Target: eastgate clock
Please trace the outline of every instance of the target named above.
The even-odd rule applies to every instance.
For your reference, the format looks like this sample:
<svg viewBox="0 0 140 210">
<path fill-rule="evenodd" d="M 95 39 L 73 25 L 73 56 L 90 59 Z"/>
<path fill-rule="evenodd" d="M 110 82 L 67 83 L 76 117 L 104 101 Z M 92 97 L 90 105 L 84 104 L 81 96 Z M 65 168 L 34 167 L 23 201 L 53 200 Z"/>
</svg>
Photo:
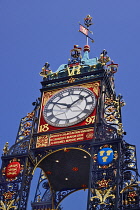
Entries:
<svg viewBox="0 0 140 210">
<path fill-rule="evenodd" d="M 51 125 L 57 127 L 66 127 L 74 125 L 81 122 L 82 121 L 88 117 L 93 111 L 95 107 L 96 103 L 96 98 L 93 92 L 90 90 L 86 88 L 82 87 L 70 87 L 63 90 L 62 90 L 51 97 L 47 102 L 44 108 L 43 115 L 46 122 Z"/>
</svg>

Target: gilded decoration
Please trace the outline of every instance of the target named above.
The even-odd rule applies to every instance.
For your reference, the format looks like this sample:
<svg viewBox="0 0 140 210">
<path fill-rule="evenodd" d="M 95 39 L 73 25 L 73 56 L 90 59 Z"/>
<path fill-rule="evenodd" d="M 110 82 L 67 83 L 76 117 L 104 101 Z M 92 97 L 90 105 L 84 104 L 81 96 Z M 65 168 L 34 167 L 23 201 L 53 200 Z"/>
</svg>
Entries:
<svg viewBox="0 0 140 210">
<path fill-rule="evenodd" d="M 11 210 L 9 209 L 15 210 L 18 208 L 12 204 L 15 202 L 15 199 L 12 200 L 6 202 L 0 201 L 0 207 L 1 205 L 0 209 L 5 210 Z"/>
<path fill-rule="evenodd" d="M 73 76 L 74 75 L 81 74 L 81 70 L 80 72 L 81 66 L 79 65 L 75 65 L 77 66 L 72 66 L 74 67 L 70 68 L 67 66 L 68 77 L 69 76 Z"/>
<path fill-rule="evenodd" d="M 93 138 L 94 134 L 93 136 L 93 132 L 89 133 L 87 133 L 86 136 L 86 138 Z"/>
<path fill-rule="evenodd" d="M 9 143 L 7 141 L 5 145 L 4 144 L 3 153 L 4 155 L 8 154 L 9 148 Z"/>
<path fill-rule="evenodd" d="M 33 111 L 29 113 L 28 112 L 26 116 L 21 119 L 20 124 L 19 130 L 17 135 L 16 142 L 17 144 L 19 141 L 19 145 L 16 145 L 18 148 L 18 146 L 20 147 L 26 146 L 26 150 L 27 149 L 29 145 L 29 140 L 28 142 L 27 137 L 31 134 L 32 130 L 33 123 L 35 116 L 36 111 L 34 109 Z M 24 142 L 23 141 L 24 140 L 26 140 L 26 143 Z M 20 143 L 22 144 L 22 146 L 20 144 Z M 38 102 L 33 102 L 36 103 Z M 21 142 L 22 141 L 23 142 L 22 143 Z M 14 151 L 14 148 L 13 149 Z"/>
<path fill-rule="evenodd" d="M 27 114 L 27 118 L 32 119 L 34 115 L 34 112 L 29 113 Z"/>
<path fill-rule="evenodd" d="M 124 132 L 122 123 L 119 123 L 118 126 L 118 130 L 117 131 L 118 135 L 123 135 Z"/>
<path fill-rule="evenodd" d="M 100 58 L 98 60 L 102 65 L 106 65 L 106 63 L 110 61 L 110 57 L 107 55 L 107 51 L 105 50 L 104 49 L 100 55 Z"/>
<path fill-rule="evenodd" d="M 9 192 L 5 192 L 3 195 L 5 199 L 12 199 L 12 198 L 14 194 L 14 192 L 7 191 Z"/>
<path fill-rule="evenodd" d="M 125 186 L 124 187 L 121 191 L 120 193 L 124 193 L 125 191 L 129 191 L 129 190 L 133 191 L 135 188 L 136 186 L 137 188 L 139 183 L 140 185 L 140 181 L 136 181 L 136 183 L 133 179 L 129 180 L 131 181 L 125 182 Z"/>
<path fill-rule="evenodd" d="M 109 197 L 115 198 L 115 196 L 112 192 L 113 190 L 111 186 L 109 189 L 103 190 L 97 190 L 99 189 L 91 190 L 93 194 L 95 190 L 95 192 L 96 195 L 90 198 L 92 199 L 89 200 L 93 201 L 94 199 L 98 199 L 99 201 L 98 205 L 102 205 L 103 204 L 108 205 L 107 200 Z"/>
<path fill-rule="evenodd" d="M 43 106 L 44 106 L 51 96 L 55 94 L 61 90 L 62 89 L 56 89 L 58 90 L 48 91 L 44 93 L 43 102 Z"/>
<path fill-rule="evenodd" d="M 125 134 L 121 120 L 121 106 L 122 108 L 125 104 L 126 103 L 122 100 L 122 96 L 121 95 L 117 95 L 119 96 L 115 98 L 114 100 L 112 95 L 110 98 L 108 97 L 105 98 L 105 108 L 104 117 L 107 123 L 108 123 L 116 128 L 117 128 L 117 134 L 121 136 L 124 134 Z"/>
<path fill-rule="evenodd" d="M 24 136 L 28 136 L 29 135 L 31 131 L 27 129 L 28 130 L 24 130 L 23 133 Z"/>
<path fill-rule="evenodd" d="M 100 188 L 103 188 L 106 187 L 104 188 L 108 187 L 108 183 L 110 182 L 110 178 L 109 180 L 102 179 L 102 180 L 97 182 L 97 184 L 98 184 Z"/>
<path fill-rule="evenodd" d="M 99 89 L 100 83 L 98 82 L 92 82 L 94 83 L 81 84 L 76 86 L 80 86 L 88 88 L 93 88 L 93 90 L 98 97 L 99 93 Z M 51 96 L 55 94 L 61 90 L 63 89 L 57 89 L 55 90 L 44 92 L 44 95 L 42 105 L 44 106 Z M 70 80 L 69 78 L 68 83 L 73 83 L 75 80 L 75 78 L 70 77 Z"/>
<path fill-rule="evenodd" d="M 5 176 L 6 176 L 6 181 L 11 181 L 16 180 L 18 175 L 19 175 L 20 172 L 21 174 L 24 168 L 23 169 L 23 165 L 20 164 L 20 159 L 14 158 L 11 160 L 10 160 L 8 165 L 2 169 L 2 175 Z M 9 194 L 13 192 L 6 192 L 5 195 L 6 196 L 10 195 L 9 196 L 11 195 Z"/>
<path fill-rule="evenodd" d="M 50 65 L 47 61 L 42 68 L 42 71 L 40 72 L 40 76 L 46 77 L 51 74 L 52 74 L 52 71 L 50 69 Z"/>
<path fill-rule="evenodd" d="M 98 97 L 99 93 L 99 89 L 100 83 L 98 82 L 95 82 L 91 83 L 83 84 L 80 86 L 88 88 L 93 88 L 93 90 Z"/>
<path fill-rule="evenodd" d="M 47 135 L 45 135 L 37 137 L 37 142 L 36 146 L 37 148 L 40 147 L 44 147 L 48 146 L 49 142 L 49 139 Z"/>
<path fill-rule="evenodd" d="M 71 77 L 70 78 L 68 81 L 68 83 L 72 83 L 75 82 L 76 79 Z"/>
<path fill-rule="evenodd" d="M 29 127 L 33 126 L 32 125 L 30 122 L 26 122 L 24 125 L 26 128 Z"/>
<path fill-rule="evenodd" d="M 121 202 L 123 202 L 123 205 L 133 204 L 136 200 L 138 196 L 138 191 L 135 190 L 139 189 L 139 187 L 140 181 L 134 181 L 134 179 L 129 180 L 131 181 L 126 182 L 124 187 L 121 191 L 120 193 L 124 195 L 125 195 L 125 199 Z"/>
</svg>

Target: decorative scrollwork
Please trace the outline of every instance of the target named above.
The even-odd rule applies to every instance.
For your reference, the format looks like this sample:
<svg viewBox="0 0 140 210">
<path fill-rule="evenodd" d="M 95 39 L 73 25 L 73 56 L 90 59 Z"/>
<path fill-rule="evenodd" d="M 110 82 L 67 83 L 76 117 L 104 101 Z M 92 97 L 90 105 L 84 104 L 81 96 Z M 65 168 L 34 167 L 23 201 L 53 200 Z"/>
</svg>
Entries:
<svg viewBox="0 0 140 210">
<path fill-rule="evenodd" d="M 112 95 L 109 99 L 107 96 L 105 100 L 105 104 L 104 108 L 105 106 L 104 119 L 106 120 L 107 124 L 109 124 L 117 129 L 117 133 L 119 136 L 123 136 L 121 135 L 125 134 L 121 120 L 121 107 L 125 105 L 125 103 L 122 99 L 122 97 L 120 94 L 114 101 L 114 97 Z"/>
<path fill-rule="evenodd" d="M 13 145 L 10 149 L 8 153 L 8 155 L 12 155 L 23 154 L 27 153 L 29 148 L 30 139 L 25 139 L 27 140 L 23 140 Z"/>
<path fill-rule="evenodd" d="M 128 169 L 132 170 L 136 170 L 137 166 L 136 165 L 136 149 L 134 145 L 130 145 L 130 144 L 124 142 L 123 147 L 123 154 L 122 154 L 124 159 L 123 166 L 123 168 L 126 170 L 130 170 Z"/>
<path fill-rule="evenodd" d="M 103 141 L 112 140 L 117 138 L 117 132 L 116 128 L 115 128 L 110 125 L 108 125 L 102 121 L 102 122 L 101 124 L 97 124 L 96 139 L 96 141 Z"/>
</svg>

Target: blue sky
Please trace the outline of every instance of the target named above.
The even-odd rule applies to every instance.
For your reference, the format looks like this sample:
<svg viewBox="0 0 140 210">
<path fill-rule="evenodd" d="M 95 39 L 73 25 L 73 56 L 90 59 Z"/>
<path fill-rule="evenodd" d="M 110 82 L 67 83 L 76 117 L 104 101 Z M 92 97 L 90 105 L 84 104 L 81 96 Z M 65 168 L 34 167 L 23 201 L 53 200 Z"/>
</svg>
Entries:
<svg viewBox="0 0 140 210">
<path fill-rule="evenodd" d="M 38 75 L 44 63 L 48 61 L 52 70 L 55 72 L 61 63 L 66 63 L 70 55 L 70 51 L 75 43 L 82 47 L 85 45 L 85 38 L 82 34 L 78 32 L 79 27 L 78 22 L 83 23 L 83 18 L 88 14 L 92 15 L 94 24 L 91 28 L 93 32 L 93 38 L 96 43 L 90 43 L 91 48 L 90 57 L 98 57 L 103 49 L 107 50 L 109 55 L 114 62 L 119 64 L 118 72 L 115 76 L 116 80 L 116 90 L 117 94 L 121 93 L 127 105 L 122 109 L 124 130 L 128 133 L 124 138 L 127 142 L 137 145 L 137 151 L 138 165 L 140 170 L 140 156 L 139 152 L 140 148 L 140 137 L 139 133 L 140 127 L 139 119 L 140 117 L 139 106 L 140 100 L 139 96 L 140 86 L 140 68 L 139 70 L 140 50 L 139 42 L 140 36 L 140 11 L 139 13 L 140 4 L 139 0 L 87 0 L 88 1 L 78 0 L 65 1 L 63 0 L 56 1 L 38 0 L 26 0 L 22 1 L 12 0 L 13 1 L 5 0 L 0 2 L 0 67 L 1 71 L 0 82 L 0 125 L 1 129 L 0 134 L 0 145 L 1 153 L 5 142 L 9 142 L 10 146 L 14 143 L 19 125 L 20 119 L 33 109 L 32 104 L 40 95 L 39 89 L 41 88 L 40 81 L 43 79 Z M 82 204 L 83 195 L 77 195 L 70 201 L 66 200 L 64 204 L 64 209 L 76 209 L 85 210 L 85 200 Z"/>
</svg>

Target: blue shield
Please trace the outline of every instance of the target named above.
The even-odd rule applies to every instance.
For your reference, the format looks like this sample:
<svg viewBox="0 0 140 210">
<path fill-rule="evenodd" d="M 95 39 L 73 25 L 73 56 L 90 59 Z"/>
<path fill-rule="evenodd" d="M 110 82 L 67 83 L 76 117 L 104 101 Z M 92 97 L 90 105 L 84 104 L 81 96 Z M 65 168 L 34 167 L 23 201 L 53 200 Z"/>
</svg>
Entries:
<svg viewBox="0 0 140 210">
<path fill-rule="evenodd" d="M 101 165 L 107 165 L 111 163 L 113 159 L 114 155 L 114 153 L 112 149 L 110 148 L 105 148 L 101 149 L 98 153 L 97 158 L 98 163 Z"/>
</svg>

